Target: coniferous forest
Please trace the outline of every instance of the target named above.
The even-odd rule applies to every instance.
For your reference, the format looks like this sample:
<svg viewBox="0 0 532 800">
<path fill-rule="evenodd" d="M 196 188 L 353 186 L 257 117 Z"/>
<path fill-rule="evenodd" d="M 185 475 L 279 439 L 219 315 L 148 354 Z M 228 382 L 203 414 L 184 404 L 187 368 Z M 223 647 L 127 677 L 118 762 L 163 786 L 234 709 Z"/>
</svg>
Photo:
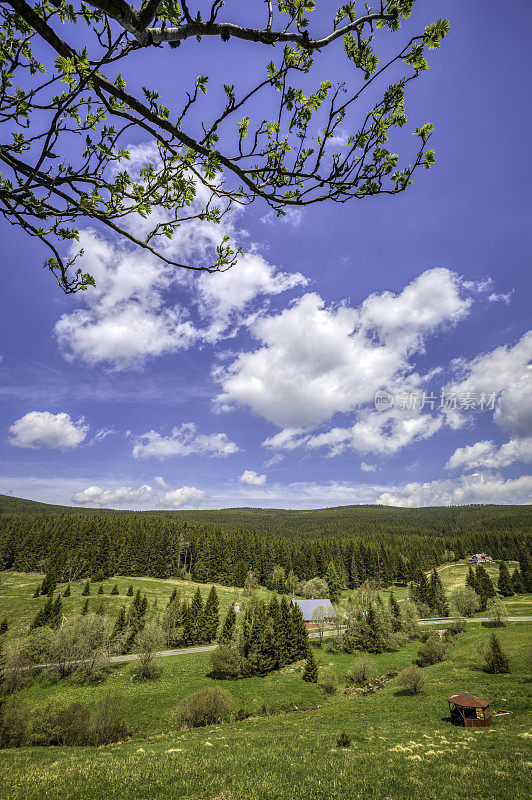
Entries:
<svg viewBox="0 0 532 800">
<path fill-rule="evenodd" d="M 50 572 L 58 582 L 88 577 L 102 579 L 115 574 L 141 575 L 161 578 L 178 575 L 198 581 L 243 587 L 250 569 L 259 583 L 284 592 L 287 586 L 277 584 L 291 574 L 300 581 L 324 575 L 332 561 L 343 586 L 356 587 L 370 578 L 386 586 L 393 582 L 404 583 L 436 565 L 485 550 L 496 560 L 516 560 L 531 538 L 531 506 L 480 506 L 410 509 L 369 506 L 350 506 L 312 511 L 240 509 L 188 512 L 126 512 L 58 507 L 2 496 L 0 500 L 0 569 Z"/>
</svg>

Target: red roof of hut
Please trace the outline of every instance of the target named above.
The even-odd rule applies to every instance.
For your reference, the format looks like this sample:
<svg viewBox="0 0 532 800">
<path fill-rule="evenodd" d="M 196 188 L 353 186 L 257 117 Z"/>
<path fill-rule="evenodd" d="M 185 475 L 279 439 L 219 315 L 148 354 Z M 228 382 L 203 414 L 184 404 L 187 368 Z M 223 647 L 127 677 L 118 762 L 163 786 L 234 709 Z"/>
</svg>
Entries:
<svg viewBox="0 0 532 800">
<path fill-rule="evenodd" d="M 489 701 L 467 694 L 457 694 L 446 699 L 450 702 L 462 707 L 479 708 L 485 708 L 490 705 Z"/>
</svg>

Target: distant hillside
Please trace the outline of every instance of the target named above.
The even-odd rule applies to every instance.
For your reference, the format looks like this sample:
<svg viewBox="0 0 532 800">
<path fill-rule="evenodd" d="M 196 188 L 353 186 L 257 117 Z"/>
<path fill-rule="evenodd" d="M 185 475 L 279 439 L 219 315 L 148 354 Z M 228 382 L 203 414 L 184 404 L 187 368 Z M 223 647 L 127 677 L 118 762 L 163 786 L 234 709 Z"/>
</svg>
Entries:
<svg viewBox="0 0 532 800">
<path fill-rule="evenodd" d="M 532 533 L 532 505 L 477 505 L 446 507 L 409 508 L 369 505 L 352 505 L 310 510 L 239 508 L 217 510 L 127 511 L 60 506 L 0 495 L 0 514 L 49 515 L 65 515 L 138 517 L 145 523 L 151 518 L 161 518 L 191 525 L 235 531 L 245 531 L 288 536 L 329 534 L 338 536 L 363 534 L 369 530 L 393 534 L 418 534 L 424 531 L 439 535 L 446 534 L 493 532 L 517 533 L 527 535 Z"/>
</svg>

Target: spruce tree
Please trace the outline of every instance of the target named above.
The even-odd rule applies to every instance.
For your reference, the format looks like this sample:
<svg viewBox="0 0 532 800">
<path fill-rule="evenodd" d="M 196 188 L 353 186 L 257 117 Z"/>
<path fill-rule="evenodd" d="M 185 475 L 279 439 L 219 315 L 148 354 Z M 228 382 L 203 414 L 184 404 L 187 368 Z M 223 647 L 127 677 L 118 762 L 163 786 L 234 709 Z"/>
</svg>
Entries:
<svg viewBox="0 0 532 800">
<path fill-rule="evenodd" d="M 100 585 L 98 589 L 98 594 L 104 594 L 104 590 L 103 585 Z"/>
<path fill-rule="evenodd" d="M 229 608 L 227 613 L 220 633 L 219 640 L 219 644 L 228 644 L 231 642 L 235 628 L 236 622 L 236 614 L 234 604 L 232 603 Z"/>
<path fill-rule="evenodd" d="M 84 586 L 81 596 L 89 596 L 90 594 L 90 583 L 91 582 L 87 581 Z"/>
<path fill-rule="evenodd" d="M 331 560 L 328 565 L 324 578 L 328 588 L 329 597 L 332 603 L 337 603 L 341 593 L 342 585 L 334 562 Z"/>
<path fill-rule="evenodd" d="M 41 586 L 41 595 L 48 595 L 53 593 L 57 587 L 57 579 L 54 570 L 50 570 L 46 573 Z"/>
<path fill-rule="evenodd" d="M 114 637 L 124 631 L 127 626 L 127 622 L 126 615 L 125 606 L 122 606 L 115 621 L 115 623 L 113 628 L 112 637 Z"/>
<path fill-rule="evenodd" d="M 470 586 L 474 591 L 478 593 L 478 589 L 475 574 L 473 570 L 472 566 L 469 566 L 468 574 L 465 581 L 466 585 Z"/>
<path fill-rule="evenodd" d="M 487 671 L 491 673 L 498 674 L 506 673 L 510 672 L 509 659 L 508 654 L 504 651 L 498 638 L 494 632 L 492 632 L 490 638 L 488 647 L 484 654 L 484 658 L 486 663 Z"/>
<path fill-rule="evenodd" d="M 512 587 L 515 594 L 523 594 L 524 592 L 523 584 L 520 571 L 517 567 L 511 575 Z"/>
<path fill-rule="evenodd" d="M 88 597 L 85 601 L 85 602 L 80 613 L 81 613 L 81 616 L 84 616 L 88 614 L 89 608 L 89 601 Z"/>
<path fill-rule="evenodd" d="M 30 626 L 30 631 L 36 628 L 45 626 L 49 625 L 51 620 L 53 617 L 53 597 L 51 594 L 44 605 L 37 614 Z"/>
<path fill-rule="evenodd" d="M 219 624 L 219 602 L 217 593 L 215 587 L 212 586 L 207 599 L 204 610 L 203 632 L 205 641 L 210 642 L 215 640 Z"/>
<path fill-rule="evenodd" d="M 100 603 L 95 613 L 98 615 L 104 615 L 105 611 L 105 609 L 103 603 Z"/>
<path fill-rule="evenodd" d="M 390 611 L 392 618 L 392 623 L 394 631 L 400 630 L 401 626 L 401 617 L 400 608 L 396 598 L 392 590 L 389 597 L 389 605 Z"/>
<path fill-rule="evenodd" d="M 522 586 L 524 592 L 532 592 L 532 559 L 524 544 L 519 547 L 519 566 Z"/>
<path fill-rule="evenodd" d="M 60 594 L 57 594 L 55 601 L 53 603 L 49 621 L 49 626 L 55 629 L 59 627 L 61 623 L 63 615 L 62 608 L 62 602 Z"/>
<path fill-rule="evenodd" d="M 435 567 L 432 572 L 430 582 L 432 609 L 437 612 L 440 616 L 445 617 L 449 615 L 449 608 L 444 589 L 439 575 Z"/>
<path fill-rule="evenodd" d="M 8 622 L 7 618 L 4 618 L 0 624 L 0 635 L 2 635 L 7 632 L 8 628 Z"/>
<path fill-rule="evenodd" d="M 176 598 L 177 596 L 177 588 L 174 588 L 170 596 L 167 606 L 170 606 Z"/>
<path fill-rule="evenodd" d="M 508 568 L 504 562 L 500 562 L 499 565 L 498 590 L 503 597 L 509 597 L 514 595 L 514 590 L 512 584 L 512 582 Z"/>
<path fill-rule="evenodd" d="M 290 661 L 297 661 L 305 658 L 309 645 L 308 634 L 301 610 L 296 603 L 292 608 L 290 616 L 291 620 L 290 631 Z"/>
<path fill-rule="evenodd" d="M 110 593 L 112 595 L 119 595 L 119 590 L 117 584 L 115 584 L 112 589 Z"/>
<path fill-rule="evenodd" d="M 303 673 L 303 680 L 310 683 L 317 683 L 318 677 L 318 669 L 316 661 L 314 655 L 312 647 L 308 647 L 307 656 Z"/>
<path fill-rule="evenodd" d="M 198 587 L 193 597 L 189 610 L 191 621 L 193 628 L 192 639 L 191 644 L 200 644 L 204 639 L 204 626 L 203 601 L 199 587 Z"/>
<path fill-rule="evenodd" d="M 134 595 L 134 591 L 133 586 L 131 583 L 128 588 L 127 595 L 132 597 Z"/>
<path fill-rule="evenodd" d="M 32 597 L 35 598 L 36 598 L 40 597 L 41 593 L 41 585 L 38 585 L 35 590 Z"/>
<path fill-rule="evenodd" d="M 63 593 L 63 597 L 67 598 L 71 596 L 71 590 L 70 583 L 68 583 Z"/>
<path fill-rule="evenodd" d="M 279 607 L 280 628 L 279 641 L 279 663 L 281 667 L 290 662 L 290 630 L 291 620 L 290 609 L 287 598 L 283 594 Z"/>
<path fill-rule="evenodd" d="M 273 621 L 270 617 L 266 623 L 261 641 L 261 674 L 266 674 L 278 668 L 279 666 L 277 643 L 274 628 Z"/>
</svg>

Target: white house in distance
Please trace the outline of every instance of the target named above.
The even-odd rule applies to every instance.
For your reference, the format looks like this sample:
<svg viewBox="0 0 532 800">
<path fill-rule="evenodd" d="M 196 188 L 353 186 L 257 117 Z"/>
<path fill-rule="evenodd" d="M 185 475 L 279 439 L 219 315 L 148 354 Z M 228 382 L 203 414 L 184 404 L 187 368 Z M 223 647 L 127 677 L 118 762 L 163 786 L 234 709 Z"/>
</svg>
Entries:
<svg viewBox="0 0 532 800">
<path fill-rule="evenodd" d="M 471 556 L 467 563 L 470 564 L 493 563 L 493 559 L 488 555 L 484 553 L 479 553 Z"/>
<path fill-rule="evenodd" d="M 316 616 L 313 616 L 317 608 L 324 608 L 327 614 L 326 621 L 331 622 L 336 618 L 336 613 L 329 598 L 322 598 L 300 599 L 292 598 L 291 604 L 291 608 L 297 605 L 301 610 L 305 624 L 307 628 L 317 624 Z"/>
</svg>

